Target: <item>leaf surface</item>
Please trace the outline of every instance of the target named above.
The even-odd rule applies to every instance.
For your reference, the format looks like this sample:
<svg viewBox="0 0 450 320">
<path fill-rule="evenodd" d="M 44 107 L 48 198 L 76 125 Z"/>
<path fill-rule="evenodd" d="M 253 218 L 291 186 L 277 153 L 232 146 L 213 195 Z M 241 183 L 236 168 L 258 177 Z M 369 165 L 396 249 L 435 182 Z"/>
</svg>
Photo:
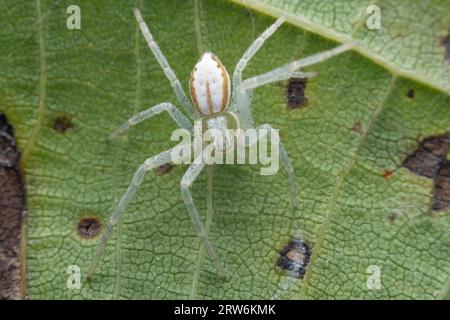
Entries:
<svg viewBox="0 0 450 320">
<path fill-rule="evenodd" d="M 245 1 L 248 7 L 225 1 L 167 1 L 131 2 L 81 1 L 81 30 L 66 29 L 66 9 L 70 2 L 36 1 L 3 1 L 0 5 L 0 108 L 14 126 L 22 156 L 28 196 L 26 252 L 28 292 L 30 298 L 126 298 L 130 299 L 201 298 L 261 298 L 288 299 L 311 298 L 448 298 L 450 260 L 449 211 L 434 212 L 430 210 L 434 182 L 401 167 L 406 156 L 416 149 L 423 138 L 450 132 L 450 75 L 440 38 L 446 35 L 450 13 L 448 0 L 431 2 L 419 10 L 405 1 L 381 2 L 383 31 L 369 31 L 351 24 L 365 6 L 359 1 L 319 5 L 308 1 Z M 194 232 L 180 196 L 179 183 L 187 166 L 177 166 L 162 176 L 150 171 L 113 235 L 95 276 L 79 290 L 67 288 L 68 266 L 77 264 L 84 272 L 95 251 L 99 239 L 81 239 L 76 228 L 81 217 L 96 217 L 104 225 L 137 168 L 146 159 L 176 144 L 169 139 L 176 126 L 166 113 L 129 130 L 126 136 L 109 143 L 106 136 L 135 113 L 165 100 L 180 105 L 141 35 L 131 10 L 138 5 L 154 36 L 185 89 L 192 67 L 204 50 L 216 53 L 230 72 L 252 41 L 275 20 L 259 11 L 278 17 L 281 10 L 289 14 L 289 22 L 268 40 L 246 69 L 245 77 L 260 74 L 291 61 L 337 46 L 337 42 L 360 41 L 356 49 L 307 69 L 320 74 L 306 83 L 309 106 L 291 111 L 286 105 L 286 81 L 256 89 L 252 106 L 256 124 L 270 123 L 278 130 L 293 163 L 297 179 L 299 209 L 290 210 L 287 178 L 282 170 L 275 176 L 261 176 L 257 165 L 214 166 L 214 208 L 209 233 L 231 276 L 227 281 L 220 279 Z M 277 268 L 278 253 L 293 239 L 304 239 L 313 250 L 304 279 L 291 278 Z M 193 188 L 193 195 L 204 221 L 206 217 L 206 173 L 202 173 Z M 369 266 L 378 266 L 381 272 L 381 289 L 368 289 Z"/>
</svg>

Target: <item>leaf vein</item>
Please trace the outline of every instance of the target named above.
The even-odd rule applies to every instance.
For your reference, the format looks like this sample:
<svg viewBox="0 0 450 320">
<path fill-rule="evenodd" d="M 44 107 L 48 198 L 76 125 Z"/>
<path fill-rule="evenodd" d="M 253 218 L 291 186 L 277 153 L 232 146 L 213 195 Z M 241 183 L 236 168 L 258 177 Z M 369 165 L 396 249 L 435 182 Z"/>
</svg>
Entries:
<svg viewBox="0 0 450 320">
<path fill-rule="evenodd" d="M 361 150 L 365 143 L 369 133 L 382 111 L 391 92 L 397 77 L 393 75 L 383 98 L 370 119 L 366 130 L 362 133 L 353 156 L 351 158 L 348 163 L 338 175 L 336 178 L 336 183 L 328 204 L 325 216 L 325 220 L 322 224 L 319 232 L 318 239 L 313 248 L 308 268 L 303 279 L 300 297 L 303 300 L 306 296 L 315 263 L 317 259 L 327 231 L 331 223 L 333 216 L 333 212 L 336 207 L 340 192 L 341 192 L 344 181 L 352 169 L 358 158 Z"/>
</svg>

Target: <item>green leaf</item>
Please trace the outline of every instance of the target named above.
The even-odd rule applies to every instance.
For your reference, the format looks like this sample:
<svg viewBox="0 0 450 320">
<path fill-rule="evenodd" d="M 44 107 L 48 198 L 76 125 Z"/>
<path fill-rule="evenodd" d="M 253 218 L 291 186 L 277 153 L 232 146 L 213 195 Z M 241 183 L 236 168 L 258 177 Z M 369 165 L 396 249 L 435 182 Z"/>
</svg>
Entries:
<svg viewBox="0 0 450 320">
<path fill-rule="evenodd" d="M 450 93 L 450 44 L 444 44 L 445 39 L 450 39 L 450 1 L 426 1 L 418 2 L 413 0 L 391 1 L 374 1 L 375 6 L 379 8 L 381 29 L 373 31 L 368 26 L 376 14 L 367 1 L 355 0 L 350 1 L 344 0 L 330 2 L 309 0 L 303 1 L 277 0 L 233 0 L 270 15 L 287 14 L 290 22 L 304 29 L 336 41 L 345 43 L 349 42 L 357 43 L 356 51 L 383 66 L 393 74 L 403 76 L 427 84 L 445 92 Z"/>
<path fill-rule="evenodd" d="M 318 298 L 448 298 L 450 262 L 449 211 L 430 211 L 433 181 L 400 166 L 408 154 L 415 150 L 422 139 L 450 131 L 450 74 L 441 40 L 449 29 L 449 1 L 417 4 L 401 1 L 381 2 L 382 31 L 365 30 L 364 21 L 356 19 L 367 4 L 357 1 L 322 5 L 306 1 L 241 1 L 256 10 L 226 1 L 163 1 L 135 2 L 77 1 L 81 11 L 81 30 L 66 29 L 66 9 L 72 2 L 35 1 L 4 1 L 0 3 L 0 111 L 6 113 L 18 139 L 27 188 L 26 278 L 29 298 L 135 298 L 270 298 L 281 299 Z M 267 41 L 246 69 L 245 77 L 260 74 L 291 61 L 337 46 L 338 42 L 359 41 L 355 49 L 309 69 L 320 74 L 307 82 L 308 107 L 292 110 L 286 106 L 286 81 L 256 89 L 253 99 L 253 112 L 256 124 L 269 123 L 278 129 L 294 166 L 297 179 L 299 209 L 290 210 L 287 178 L 281 170 L 276 176 L 260 176 L 258 165 L 215 166 L 213 170 L 214 188 L 214 209 L 209 232 L 231 276 L 225 281 L 219 277 L 194 232 L 180 196 L 179 183 L 188 166 L 178 166 L 162 176 L 150 171 L 108 244 L 107 251 L 91 281 L 86 283 L 83 275 L 97 247 L 99 238 L 81 239 L 76 229 L 82 217 L 97 217 L 103 226 L 132 178 L 133 173 L 144 160 L 176 144 L 169 139 L 176 126 L 166 113 L 129 130 L 126 136 L 108 143 L 107 135 L 135 113 L 165 100 L 180 105 L 141 35 L 131 10 L 138 5 L 163 52 L 186 90 L 191 69 L 204 49 L 216 53 L 230 72 L 251 42 L 274 21 L 273 17 L 287 11 L 289 21 Z M 290 277 L 276 266 L 279 252 L 293 239 L 305 239 L 313 253 L 303 280 Z M 206 173 L 202 173 L 192 190 L 202 216 L 206 221 Z M 67 288 L 68 266 L 80 265 L 84 282 L 80 290 Z M 374 265 L 381 269 L 381 289 L 375 290 L 367 288 L 368 267 Z"/>
</svg>

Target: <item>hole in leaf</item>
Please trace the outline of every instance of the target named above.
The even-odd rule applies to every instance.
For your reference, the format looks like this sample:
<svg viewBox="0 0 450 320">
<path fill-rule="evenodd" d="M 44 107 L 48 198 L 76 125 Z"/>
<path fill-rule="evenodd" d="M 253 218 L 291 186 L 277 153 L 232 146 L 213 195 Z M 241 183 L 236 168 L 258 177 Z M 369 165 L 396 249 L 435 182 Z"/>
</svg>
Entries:
<svg viewBox="0 0 450 320">
<path fill-rule="evenodd" d="M 282 270 L 286 271 L 289 276 L 296 278 L 303 278 L 307 268 L 310 259 L 311 253 L 311 249 L 305 241 L 301 240 L 293 240 L 279 252 L 279 258 L 277 262 L 277 266 Z"/>
<path fill-rule="evenodd" d="M 70 117 L 66 115 L 60 115 L 54 119 L 52 126 L 53 129 L 58 132 L 64 134 L 65 132 L 74 128 L 74 125 Z"/>
<path fill-rule="evenodd" d="M 82 217 L 78 223 L 77 227 L 77 231 L 80 237 L 84 238 L 85 239 L 91 239 L 97 236 L 99 233 L 101 229 L 101 224 L 99 219 L 95 217 Z"/>
<path fill-rule="evenodd" d="M 306 86 L 307 78 L 290 78 L 288 84 L 286 93 L 287 99 L 287 104 L 290 109 L 294 109 L 308 106 L 308 99 L 305 95 Z"/>
</svg>

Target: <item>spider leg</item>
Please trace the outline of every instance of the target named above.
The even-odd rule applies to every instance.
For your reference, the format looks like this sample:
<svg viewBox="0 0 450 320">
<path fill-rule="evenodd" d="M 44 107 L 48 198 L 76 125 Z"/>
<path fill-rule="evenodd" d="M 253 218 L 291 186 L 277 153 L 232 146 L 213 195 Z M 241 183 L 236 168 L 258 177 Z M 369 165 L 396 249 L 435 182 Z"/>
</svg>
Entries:
<svg viewBox="0 0 450 320">
<path fill-rule="evenodd" d="M 290 192 L 291 200 L 291 204 L 294 209 L 297 205 L 296 196 L 296 192 L 295 175 L 293 167 L 291 162 L 285 149 L 283 145 L 280 140 L 279 145 L 279 151 L 280 159 L 285 169 L 288 176 L 288 180 Z M 267 135 L 270 140 L 271 132 L 275 129 L 269 124 L 264 124 L 254 128 L 258 133 L 258 141 L 265 136 L 259 135 L 259 130 L 264 129 Z M 253 142 L 256 143 L 257 141 Z"/>
<path fill-rule="evenodd" d="M 116 208 L 112 214 L 106 227 L 96 253 L 88 268 L 87 277 L 89 278 L 94 272 L 97 265 L 105 250 L 108 241 L 111 235 L 114 226 L 118 223 L 126 208 L 142 182 L 145 175 L 148 171 L 154 168 L 170 161 L 173 148 L 147 159 L 138 169 L 134 175 L 131 183 L 123 195 Z"/>
<path fill-rule="evenodd" d="M 316 77 L 319 74 L 316 72 L 306 72 L 296 71 L 290 75 L 290 78 L 296 78 L 300 79 Z M 278 81 L 281 81 L 286 79 L 282 79 Z"/>
<path fill-rule="evenodd" d="M 261 75 L 256 76 L 245 80 L 236 88 L 235 99 L 235 108 L 236 108 L 243 128 L 250 128 L 253 126 L 253 122 L 250 105 L 251 105 L 251 96 L 255 88 L 274 82 L 288 79 L 291 77 L 315 76 L 315 73 L 303 73 L 297 70 L 300 68 L 309 66 L 326 60 L 352 48 L 354 44 L 343 44 L 332 49 L 298 60 L 292 62 Z"/>
<path fill-rule="evenodd" d="M 283 23 L 286 19 L 286 16 L 281 16 L 267 29 L 256 39 L 246 51 L 237 64 L 234 71 L 233 76 L 233 92 L 232 97 L 235 102 L 235 98 L 236 88 L 240 85 L 242 78 L 242 73 L 245 68 L 250 60 L 254 56 L 264 43 Z"/>
<path fill-rule="evenodd" d="M 145 120 L 163 112 L 163 111 L 167 111 L 179 127 L 191 130 L 192 126 L 188 118 L 181 113 L 173 104 L 169 103 L 162 103 L 143 111 L 132 117 L 115 131 L 109 135 L 109 140 L 115 139 L 120 135 L 127 131 L 130 127 L 135 125 Z"/>
<path fill-rule="evenodd" d="M 253 125 L 253 120 L 250 107 L 251 95 L 254 89 L 269 83 L 288 79 L 293 76 L 298 77 L 299 73 L 298 69 L 312 65 L 326 60 L 352 48 L 353 44 L 344 44 L 327 51 L 321 52 L 311 56 L 298 60 L 292 62 L 268 72 L 245 80 L 236 89 L 236 102 L 235 106 L 237 109 L 240 120 L 243 128 L 251 128 Z M 306 73 L 303 75 L 316 75 L 312 73 Z"/>
<path fill-rule="evenodd" d="M 188 99 L 180 83 L 175 74 L 169 65 L 167 60 L 161 51 L 159 47 L 155 41 L 148 27 L 143 19 L 139 9 L 135 8 L 133 11 L 142 33 L 156 59 L 160 65 L 164 72 L 166 76 L 169 80 L 174 91 L 183 108 L 190 118 L 195 119 L 199 118 L 193 106 Z"/>
<path fill-rule="evenodd" d="M 343 52 L 347 51 L 353 47 L 353 44 L 344 44 L 323 52 L 321 52 L 308 57 L 297 60 L 275 69 L 264 74 L 260 75 L 247 79 L 240 84 L 239 88 L 237 88 L 237 97 L 241 94 L 245 94 L 247 90 L 256 88 L 275 81 L 285 80 L 291 77 L 294 72 L 299 69 L 305 67 L 316 64 L 322 62 Z"/>
<path fill-rule="evenodd" d="M 220 275 L 225 276 L 225 269 L 215 249 L 209 240 L 208 236 L 199 216 L 198 211 L 193 201 L 191 192 L 189 188 L 195 180 L 205 165 L 205 162 L 203 160 L 203 155 L 200 155 L 190 166 L 184 175 L 182 179 L 180 184 L 182 197 L 184 202 L 186 206 L 190 217 L 195 229 L 198 236 L 202 241 L 206 251 L 213 260 L 214 264 Z"/>
<path fill-rule="evenodd" d="M 249 89 L 245 91 L 245 93 L 237 96 L 237 104 L 233 106 L 236 110 L 237 105 L 239 109 L 237 113 L 238 114 L 241 126 L 244 129 L 252 128 L 254 123 L 251 111 L 251 100 L 253 93 L 253 89 Z M 296 71 L 291 74 L 289 78 L 309 78 L 317 76 L 317 72 L 304 72 Z M 273 82 L 285 80 L 286 77 L 284 75 L 279 78 L 273 80 Z"/>
</svg>

